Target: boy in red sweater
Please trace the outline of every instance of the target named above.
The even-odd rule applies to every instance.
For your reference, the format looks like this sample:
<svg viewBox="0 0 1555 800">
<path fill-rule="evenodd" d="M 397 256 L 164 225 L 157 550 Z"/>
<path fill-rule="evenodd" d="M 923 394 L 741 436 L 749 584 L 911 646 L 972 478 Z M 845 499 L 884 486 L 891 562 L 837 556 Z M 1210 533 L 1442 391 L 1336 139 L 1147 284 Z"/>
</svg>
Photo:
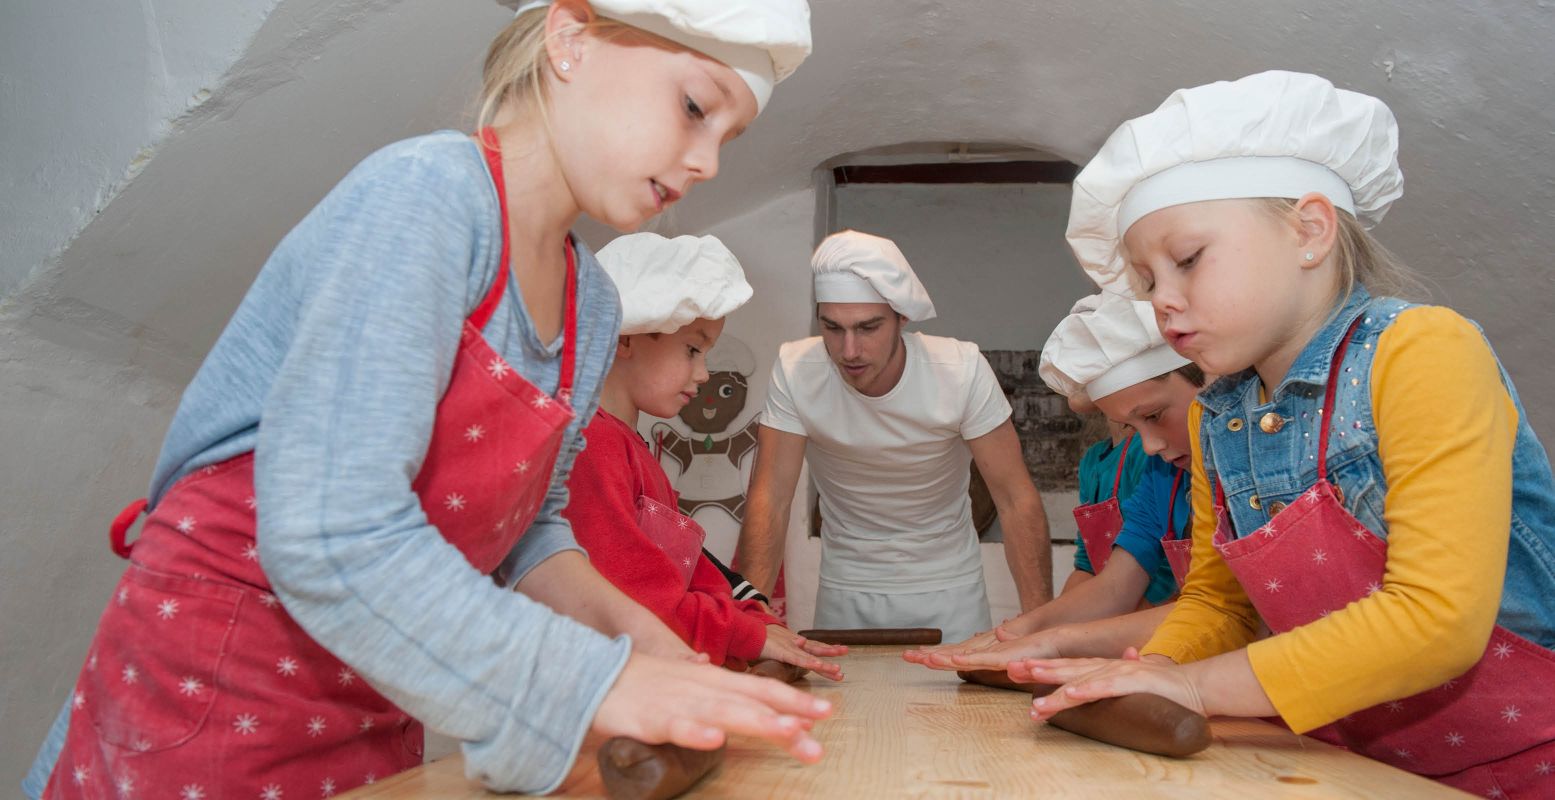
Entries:
<svg viewBox="0 0 1555 800">
<path fill-rule="evenodd" d="M 837 681 L 842 677 L 840 665 L 816 657 L 844 655 L 846 648 L 806 640 L 786 628 L 754 600 L 735 600 L 725 574 L 702 553 L 703 529 L 680 511 L 669 479 L 635 428 L 640 412 L 666 418 L 675 417 L 709 378 L 704 359 L 724 328 L 723 318 L 746 302 L 753 294 L 735 257 L 716 238 L 683 236 L 671 239 L 647 232 L 618 237 L 598 253 L 599 262 L 616 283 L 622 299 L 623 321 L 615 361 L 603 384 L 599 411 L 584 430 L 587 447 L 578 455 L 568 484 L 573 499 L 565 512 L 577 539 L 599 573 L 678 632 L 690 647 L 730 666 L 760 658 L 796 665 Z"/>
</svg>

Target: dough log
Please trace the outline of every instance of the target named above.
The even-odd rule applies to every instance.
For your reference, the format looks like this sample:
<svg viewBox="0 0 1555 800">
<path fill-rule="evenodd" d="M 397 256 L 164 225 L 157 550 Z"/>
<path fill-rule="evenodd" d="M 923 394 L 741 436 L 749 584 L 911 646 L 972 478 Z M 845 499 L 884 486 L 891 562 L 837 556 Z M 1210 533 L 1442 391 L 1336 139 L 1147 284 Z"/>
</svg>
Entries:
<svg viewBox="0 0 1555 800">
<path fill-rule="evenodd" d="M 681 795 L 723 762 L 724 748 L 708 751 L 699 751 L 668 744 L 650 745 L 624 737 L 616 737 L 605 742 L 598 751 L 599 771 L 610 800 L 667 800 Z"/>
<path fill-rule="evenodd" d="M 941 643 L 942 635 L 941 629 L 929 628 L 882 628 L 878 629 L 817 629 L 800 631 L 799 635 L 808 639 L 828 644 L 851 645 L 932 645 Z"/>
<path fill-rule="evenodd" d="M 1172 701 L 1154 694 L 1134 694 L 1100 700 L 1065 710 L 1053 716 L 1048 722 L 1060 729 L 1106 743 L 1138 751 L 1173 757 L 1185 757 L 1206 749 L 1212 741 L 1206 718 Z M 1015 682 L 1005 672 L 990 670 L 957 672 L 962 681 L 1045 696 L 1055 690 L 1057 686 Z"/>
</svg>

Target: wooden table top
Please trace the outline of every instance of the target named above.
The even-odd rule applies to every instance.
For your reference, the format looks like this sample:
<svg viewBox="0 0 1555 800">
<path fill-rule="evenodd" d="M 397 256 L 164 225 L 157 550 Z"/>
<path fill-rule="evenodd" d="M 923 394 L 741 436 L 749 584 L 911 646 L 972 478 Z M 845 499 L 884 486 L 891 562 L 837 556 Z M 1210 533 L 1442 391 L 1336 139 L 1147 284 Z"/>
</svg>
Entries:
<svg viewBox="0 0 1555 800">
<path fill-rule="evenodd" d="M 1442 785 L 1259 721 L 1222 719 L 1212 721 L 1213 745 L 1189 759 L 1169 759 L 1114 747 L 1029 721 L 1027 694 L 964 684 L 951 672 L 934 672 L 900 660 L 900 647 L 855 647 L 845 661 L 846 680 L 839 684 L 814 677 L 800 683 L 837 704 L 833 716 L 814 729 L 827 752 L 821 764 L 804 767 L 777 750 L 753 740 L 732 739 L 725 763 L 684 797 L 796 798 L 1023 797 L 1137 800 L 1142 796 L 1252 800 L 1266 798 L 1428 798 L 1469 797 Z M 456 755 L 340 796 L 344 798 L 473 800 L 492 796 L 463 777 L 463 760 Z M 603 798 L 597 777 L 558 798 Z"/>
</svg>

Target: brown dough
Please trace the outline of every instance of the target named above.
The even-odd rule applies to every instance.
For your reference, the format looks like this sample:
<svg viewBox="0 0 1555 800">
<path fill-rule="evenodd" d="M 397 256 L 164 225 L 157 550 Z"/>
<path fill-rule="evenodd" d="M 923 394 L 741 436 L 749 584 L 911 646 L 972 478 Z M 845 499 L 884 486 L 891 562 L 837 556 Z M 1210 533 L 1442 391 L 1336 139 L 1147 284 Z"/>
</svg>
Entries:
<svg viewBox="0 0 1555 800">
<path fill-rule="evenodd" d="M 956 675 L 964 681 L 994 688 L 1022 691 L 1035 695 L 1048 693 L 1053 687 L 1038 684 L 1017 682 L 1010 678 L 1006 671 L 994 670 L 975 670 L 971 671 L 958 671 Z"/>
<path fill-rule="evenodd" d="M 1205 717 L 1161 696 L 1143 693 L 1103 699 L 1062 711 L 1052 717 L 1050 723 L 1064 730 L 1103 742 L 1143 752 L 1173 757 L 1185 757 L 1206 749 L 1212 743 L 1208 722 Z"/>
<path fill-rule="evenodd" d="M 932 645 L 941 643 L 942 635 L 941 629 L 929 628 L 882 628 L 878 629 L 819 629 L 800 631 L 798 635 L 808 639 L 829 644 L 852 645 Z"/>
<path fill-rule="evenodd" d="M 1138 751 L 1173 757 L 1185 757 L 1206 749 L 1212 743 L 1207 718 L 1167 699 L 1154 694 L 1134 694 L 1100 700 L 1059 712 L 1048 721 L 1055 727 L 1102 742 Z M 1019 683 L 1009 678 L 1006 671 L 957 671 L 962 680 L 988 686 L 1028 692 L 1038 696 L 1049 694 L 1058 687 L 1050 685 Z"/>
<path fill-rule="evenodd" d="M 764 659 L 752 663 L 747 670 L 749 674 L 775 679 L 788 683 L 793 683 L 804 677 L 809 672 L 805 668 L 772 659 Z"/>
<path fill-rule="evenodd" d="M 716 768 L 724 759 L 723 747 L 710 751 L 693 750 L 670 744 L 650 745 L 624 737 L 616 737 L 605 742 L 598 751 L 598 768 L 610 800 L 665 800 L 679 796 Z"/>
</svg>

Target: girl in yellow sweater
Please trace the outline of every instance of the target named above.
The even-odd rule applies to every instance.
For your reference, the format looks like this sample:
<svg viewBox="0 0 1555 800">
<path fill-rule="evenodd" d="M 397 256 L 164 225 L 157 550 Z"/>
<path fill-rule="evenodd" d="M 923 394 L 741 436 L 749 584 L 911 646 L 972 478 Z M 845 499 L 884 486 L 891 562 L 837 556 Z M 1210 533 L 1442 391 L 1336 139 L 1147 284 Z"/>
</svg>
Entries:
<svg viewBox="0 0 1555 800">
<path fill-rule="evenodd" d="M 1193 565 L 1177 605 L 1143 650 L 1120 659 L 1036 660 L 1010 665 L 1013 678 L 1065 685 L 1033 706 L 1034 719 L 1102 697 L 1139 692 L 1157 693 L 1209 715 L 1280 716 L 1292 728 L 1485 797 L 1547 797 L 1555 793 L 1555 705 L 1541 701 L 1555 680 L 1555 488 L 1545 450 L 1528 424 L 1515 389 L 1476 325 L 1446 308 L 1418 306 L 1385 296 L 1403 273 L 1366 231 L 1401 194 L 1396 124 L 1385 104 L 1310 75 L 1272 72 L 1175 92 L 1157 111 L 1122 125 L 1077 179 L 1068 236 L 1085 269 L 1105 288 L 1150 298 L 1168 343 L 1209 372 L 1226 376 L 1203 392 L 1192 412 Z M 1274 635 L 1254 642 L 1260 620 Z"/>
</svg>

